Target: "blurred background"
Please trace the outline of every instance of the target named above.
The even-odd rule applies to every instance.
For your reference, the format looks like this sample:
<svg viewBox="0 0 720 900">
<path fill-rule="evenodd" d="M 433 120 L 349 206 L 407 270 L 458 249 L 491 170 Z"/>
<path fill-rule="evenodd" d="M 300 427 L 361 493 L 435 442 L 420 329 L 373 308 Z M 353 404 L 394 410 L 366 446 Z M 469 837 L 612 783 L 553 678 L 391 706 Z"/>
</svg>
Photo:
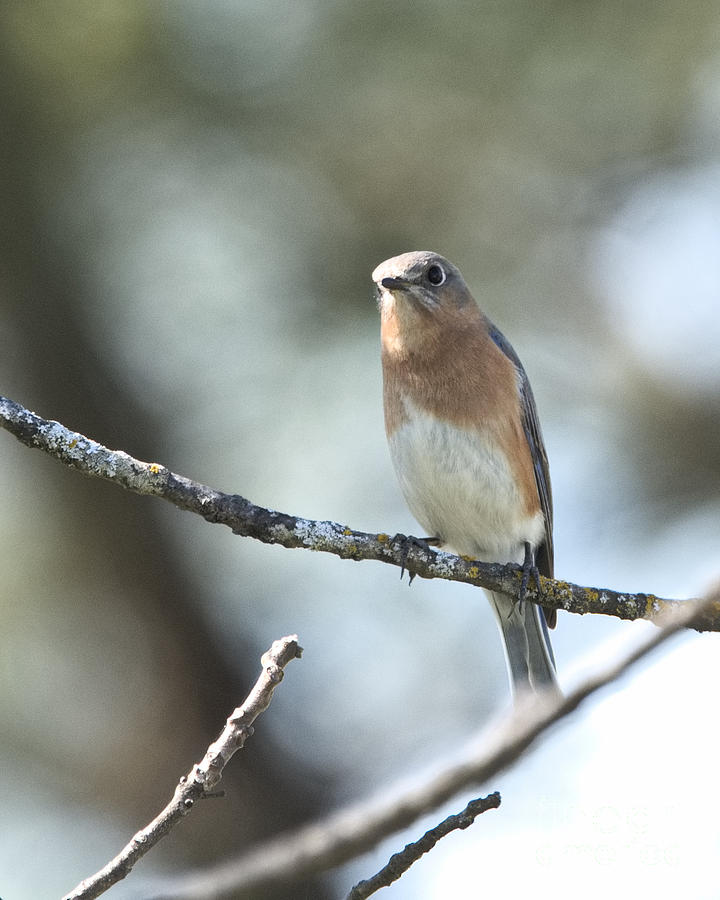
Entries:
<svg viewBox="0 0 720 900">
<path fill-rule="evenodd" d="M 382 259 L 412 249 L 437 249 L 460 267 L 480 304 L 514 344 L 530 375 L 544 428 L 555 493 L 557 574 L 578 583 L 682 597 L 699 593 L 720 571 L 720 7 L 705 2 L 437 2 L 189 0 L 166 2 L 20 0 L 0 5 L 0 392 L 101 442 L 271 508 L 373 531 L 417 531 L 395 484 L 383 433 L 377 315 L 369 274 Z M 260 655 L 275 637 L 297 631 L 304 649 L 247 746 L 226 771 L 226 799 L 203 804 L 109 896 L 142 899 L 165 874 L 227 858 L 256 840 L 406 778 L 454 752 L 509 701 L 500 643 L 485 597 L 457 583 L 401 583 L 395 568 L 255 544 L 160 502 L 88 480 L 0 433 L 0 786 L 0 894 L 7 900 L 58 896 L 103 864 L 166 803 L 178 778 L 199 758 L 258 674 Z M 719 637 L 688 635 L 672 644 L 559 728 L 518 767 L 475 791 L 501 790 L 503 807 L 445 842 L 386 893 L 395 900 L 491 895 L 602 898 L 639 888 L 653 897 L 715 897 L 720 791 L 710 773 L 718 752 L 715 691 Z M 635 640 L 646 625 L 561 614 L 553 639 L 562 683 L 569 684 L 579 661 L 609 640 Z M 337 873 L 257 897 L 337 898 L 442 816 L 463 806 L 469 795 Z"/>
</svg>

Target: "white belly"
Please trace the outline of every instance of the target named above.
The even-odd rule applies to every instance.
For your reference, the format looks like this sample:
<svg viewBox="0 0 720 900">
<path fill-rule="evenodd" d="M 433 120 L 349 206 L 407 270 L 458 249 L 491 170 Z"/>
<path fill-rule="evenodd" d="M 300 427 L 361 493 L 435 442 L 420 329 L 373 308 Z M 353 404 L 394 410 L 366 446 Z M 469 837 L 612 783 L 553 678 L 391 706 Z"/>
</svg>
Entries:
<svg viewBox="0 0 720 900">
<path fill-rule="evenodd" d="M 457 553 L 488 562 L 521 562 L 524 557 L 524 542 L 529 542 L 534 547 L 542 540 L 544 529 L 542 512 L 528 517 L 505 455 L 482 430 L 470 432 L 451 425 L 439 423 L 406 401 L 410 420 L 390 435 L 389 444 L 393 463 L 408 506 L 429 537 L 439 537 L 442 542 Z"/>
</svg>

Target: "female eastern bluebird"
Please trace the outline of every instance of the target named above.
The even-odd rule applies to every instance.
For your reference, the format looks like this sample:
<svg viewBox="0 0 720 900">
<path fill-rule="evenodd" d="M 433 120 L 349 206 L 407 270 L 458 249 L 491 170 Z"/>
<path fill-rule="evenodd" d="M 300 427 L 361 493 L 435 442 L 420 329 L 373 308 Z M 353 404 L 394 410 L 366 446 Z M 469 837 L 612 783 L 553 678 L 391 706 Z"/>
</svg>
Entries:
<svg viewBox="0 0 720 900">
<path fill-rule="evenodd" d="M 526 574 L 534 563 L 541 574 L 553 576 L 552 502 L 548 463 L 531 388 L 522 364 L 509 342 L 481 311 L 456 267 L 434 252 L 418 251 L 391 258 L 378 266 L 371 275 L 378 288 L 381 326 L 385 426 L 394 467 L 409 509 L 435 542 L 465 556 L 482 561 L 524 563 Z M 488 592 L 502 634 L 513 695 L 550 688 L 557 690 L 554 661 L 546 626 L 555 627 L 556 613 L 533 604 Z"/>
</svg>

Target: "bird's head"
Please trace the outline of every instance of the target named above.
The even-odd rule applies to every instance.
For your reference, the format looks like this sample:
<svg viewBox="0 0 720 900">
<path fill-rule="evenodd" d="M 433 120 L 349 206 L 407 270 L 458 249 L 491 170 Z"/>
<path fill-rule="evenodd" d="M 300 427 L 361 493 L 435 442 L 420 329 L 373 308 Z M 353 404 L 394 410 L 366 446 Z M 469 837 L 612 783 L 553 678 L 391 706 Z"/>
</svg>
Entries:
<svg viewBox="0 0 720 900">
<path fill-rule="evenodd" d="M 481 314 L 458 269 L 445 258 L 431 251 L 414 251 L 391 258 L 380 264 L 371 275 L 377 286 L 378 302 L 381 314 L 383 345 L 386 351 L 402 353 L 415 350 L 420 351 L 430 345 L 441 346 L 452 331 L 456 333 L 471 323 L 477 323 Z"/>
</svg>

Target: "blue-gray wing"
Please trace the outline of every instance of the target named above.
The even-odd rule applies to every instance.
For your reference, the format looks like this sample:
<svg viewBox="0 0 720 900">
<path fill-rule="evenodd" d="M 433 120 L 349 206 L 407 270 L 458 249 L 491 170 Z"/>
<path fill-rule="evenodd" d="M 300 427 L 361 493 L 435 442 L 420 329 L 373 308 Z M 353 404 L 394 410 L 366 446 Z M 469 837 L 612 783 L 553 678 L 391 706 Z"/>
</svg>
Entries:
<svg viewBox="0 0 720 900">
<path fill-rule="evenodd" d="M 545 540 L 536 548 L 535 561 L 540 573 L 548 577 L 554 577 L 553 519 L 552 495 L 548 460 L 537 413 L 535 401 L 527 375 L 518 356 L 511 345 L 498 329 L 490 325 L 490 335 L 493 341 L 514 364 L 518 372 L 523 419 L 523 426 L 532 458 L 537 488 L 545 524 Z M 544 609 L 545 615 L 549 627 L 554 627 L 556 620 L 556 610 Z"/>
</svg>

